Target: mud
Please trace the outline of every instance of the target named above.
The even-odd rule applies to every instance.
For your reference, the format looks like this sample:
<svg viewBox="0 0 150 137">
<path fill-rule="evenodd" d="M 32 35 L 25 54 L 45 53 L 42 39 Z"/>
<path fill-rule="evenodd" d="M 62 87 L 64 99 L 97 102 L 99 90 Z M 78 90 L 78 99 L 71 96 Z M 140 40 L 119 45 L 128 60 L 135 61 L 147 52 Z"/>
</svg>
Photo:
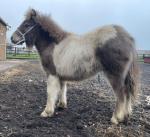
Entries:
<svg viewBox="0 0 150 137">
<path fill-rule="evenodd" d="M 122 123 L 116 126 L 111 124 L 110 119 L 111 118 L 115 103 L 115 100 L 113 92 L 111 88 L 107 83 L 103 74 L 99 74 L 91 79 L 81 82 L 77 83 L 68 84 L 68 108 L 64 110 L 57 109 L 54 116 L 50 118 L 41 118 L 40 115 L 45 106 L 46 100 L 46 76 L 42 69 L 37 61 L 32 61 L 16 67 L 0 73 L 0 137 L 150 137 L 150 105 L 148 102 L 148 96 L 150 96 L 150 64 L 140 64 L 142 75 L 141 79 L 142 83 L 141 85 L 142 87 L 141 94 L 139 95 L 139 99 L 133 109 L 133 114 L 127 122 Z"/>
</svg>

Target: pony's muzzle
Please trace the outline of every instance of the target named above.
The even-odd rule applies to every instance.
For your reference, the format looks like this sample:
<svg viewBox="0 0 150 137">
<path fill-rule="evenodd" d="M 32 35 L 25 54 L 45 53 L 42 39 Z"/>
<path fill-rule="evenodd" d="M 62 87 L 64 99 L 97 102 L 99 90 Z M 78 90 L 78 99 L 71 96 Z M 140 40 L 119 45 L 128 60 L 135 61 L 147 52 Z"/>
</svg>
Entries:
<svg viewBox="0 0 150 137">
<path fill-rule="evenodd" d="M 11 36 L 11 42 L 14 43 L 15 43 L 14 38 L 13 40 L 13 36 Z"/>
<path fill-rule="evenodd" d="M 20 36 L 16 33 L 14 33 L 11 37 L 11 42 L 17 45 L 22 44 L 24 42 L 24 38 L 21 36 Z"/>
</svg>

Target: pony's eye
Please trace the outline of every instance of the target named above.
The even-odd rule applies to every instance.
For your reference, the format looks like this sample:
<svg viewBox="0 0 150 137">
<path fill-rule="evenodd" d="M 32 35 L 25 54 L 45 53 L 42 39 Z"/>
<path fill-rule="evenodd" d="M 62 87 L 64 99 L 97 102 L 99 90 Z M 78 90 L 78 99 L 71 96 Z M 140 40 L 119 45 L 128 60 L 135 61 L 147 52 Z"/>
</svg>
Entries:
<svg viewBox="0 0 150 137">
<path fill-rule="evenodd" d="M 25 27 L 29 27 L 30 25 L 29 24 L 25 24 Z"/>
</svg>

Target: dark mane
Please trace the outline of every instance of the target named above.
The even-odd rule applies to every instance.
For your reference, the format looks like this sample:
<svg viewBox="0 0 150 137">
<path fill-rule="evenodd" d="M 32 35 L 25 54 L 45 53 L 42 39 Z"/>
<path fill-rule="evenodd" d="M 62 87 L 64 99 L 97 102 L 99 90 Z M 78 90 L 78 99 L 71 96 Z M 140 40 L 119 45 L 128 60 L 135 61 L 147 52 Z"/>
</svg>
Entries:
<svg viewBox="0 0 150 137">
<path fill-rule="evenodd" d="M 36 12 L 36 17 L 35 15 L 33 19 L 35 20 L 36 24 L 37 23 L 41 26 L 44 31 L 49 33 L 49 36 L 55 39 L 56 43 L 58 43 L 62 40 L 67 36 L 67 32 L 65 31 L 54 22 L 49 15 L 45 15 L 40 13 L 37 11 Z M 31 9 L 29 9 L 25 15 L 26 20 L 27 19 L 31 19 L 33 15 L 33 10 Z"/>
</svg>

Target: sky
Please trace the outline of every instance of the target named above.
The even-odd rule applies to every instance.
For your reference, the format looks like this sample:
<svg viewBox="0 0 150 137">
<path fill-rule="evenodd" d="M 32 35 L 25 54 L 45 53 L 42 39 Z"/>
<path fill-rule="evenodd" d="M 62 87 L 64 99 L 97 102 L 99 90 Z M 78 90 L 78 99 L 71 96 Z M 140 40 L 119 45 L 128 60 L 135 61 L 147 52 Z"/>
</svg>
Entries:
<svg viewBox="0 0 150 137">
<path fill-rule="evenodd" d="M 121 25 L 135 38 L 136 44 L 137 49 L 146 50 L 150 50 L 150 0 L 1 0 L 0 5 L 0 15 L 11 27 L 7 33 L 7 38 L 10 42 L 10 36 L 16 29 L 24 19 L 24 15 L 29 8 L 33 8 L 43 13 L 51 15 L 51 18 L 65 30 L 69 32 L 73 32 L 79 34 L 83 34 L 94 29 L 105 25 L 114 24 Z"/>
</svg>

